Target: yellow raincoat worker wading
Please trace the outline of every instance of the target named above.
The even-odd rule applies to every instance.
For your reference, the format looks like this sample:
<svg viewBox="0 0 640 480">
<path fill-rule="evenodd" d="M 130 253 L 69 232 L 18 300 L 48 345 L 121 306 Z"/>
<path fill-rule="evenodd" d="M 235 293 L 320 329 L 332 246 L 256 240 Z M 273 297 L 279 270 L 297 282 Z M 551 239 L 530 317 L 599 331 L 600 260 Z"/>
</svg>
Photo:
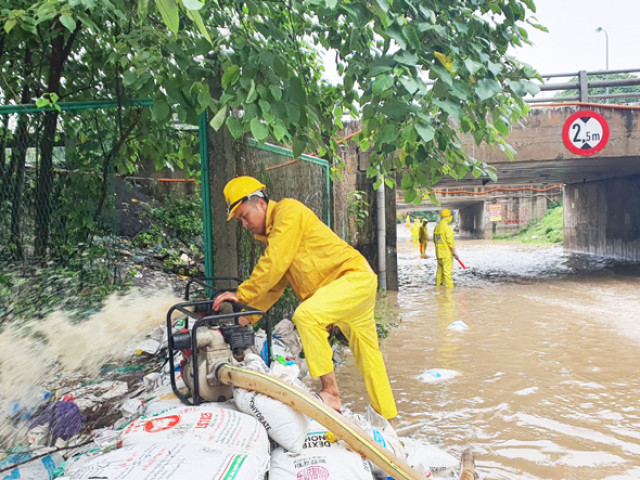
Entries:
<svg viewBox="0 0 640 480">
<path fill-rule="evenodd" d="M 377 283 L 377 277 L 364 257 L 356 250 L 341 239 L 308 208 L 295 199 L 284 199 L 279 202 L 269 200 L 266 216 L 266 236 L 255 234 L 255 238 L 267 244 L 266 250 L 254 269 L 250 278 L 239 286 L 236 293 L 240 301 L 265 312 L 278 300 L 288 283 L 302 301 L 296 310 L 292 319 L 299 332 L 310 374 L 317 377 L 333 372 L 332 351 L 328 341 L 328 326 L 338 326 L 347 338 L 358 368 L 365 381 L 366 388 L 373 408 L 385 418 L 392 418 L 398 415 L 379 344 L 374 317 Z"/>
<path fill-rule="evenodd" d="M 453 254 L 451 250 L 455 248 L 454 233 L 450 224 L 452 220 L 452 216 L 448 216 L 441 219 L 435 228 L 433 234 L 435 246 L 437 262 L 436 282 L 436 286 L 443 284 L 448 287 L 454 287 L 452 278 L 453 262 Z"/>
</svg>

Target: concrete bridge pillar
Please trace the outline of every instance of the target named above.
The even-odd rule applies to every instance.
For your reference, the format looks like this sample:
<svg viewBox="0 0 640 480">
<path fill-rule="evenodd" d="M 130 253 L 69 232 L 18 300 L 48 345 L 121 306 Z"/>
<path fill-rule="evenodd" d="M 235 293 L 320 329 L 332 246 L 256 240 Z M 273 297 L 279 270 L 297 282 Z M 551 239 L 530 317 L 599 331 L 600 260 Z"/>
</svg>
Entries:
<svg viewBox="0 0 640 480">
<path fill-rule="evenodd" d="M 564 208 L 564 248 L 569 251 L 593 254 L 634 261 L 640 261 L 640 174 L 629 177 L 577 184 L 570 184 L 565 187 Z"/>
</svg>

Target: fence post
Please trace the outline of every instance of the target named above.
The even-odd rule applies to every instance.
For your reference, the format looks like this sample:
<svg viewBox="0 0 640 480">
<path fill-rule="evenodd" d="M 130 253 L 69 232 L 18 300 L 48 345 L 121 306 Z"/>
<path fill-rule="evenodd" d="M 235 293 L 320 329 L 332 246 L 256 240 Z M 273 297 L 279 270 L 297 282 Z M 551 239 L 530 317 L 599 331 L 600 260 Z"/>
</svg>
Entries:
<svg viewBox="0 0 640 480">
<path fill-rule="evenodd" d="M 199 115 L 199 140 L 201 168 L 201 189 L 203 217 L 203 237 L 205 260 L 205 277 L 214 277 L 214 263 L 213 234 L 211 208 L 211 201 L 209 177 L 209 163 L 208 148 L 207 125 L 207 115 L 206 111 Z"/>
<path fill-rule="evenodd" d="M 589 100 L 588 83 L 587 74 L 586 70 L 581 70 L 578 72 L 579 82 L 579 92 L 580 102 L 588 102 Z"/>
</svg>

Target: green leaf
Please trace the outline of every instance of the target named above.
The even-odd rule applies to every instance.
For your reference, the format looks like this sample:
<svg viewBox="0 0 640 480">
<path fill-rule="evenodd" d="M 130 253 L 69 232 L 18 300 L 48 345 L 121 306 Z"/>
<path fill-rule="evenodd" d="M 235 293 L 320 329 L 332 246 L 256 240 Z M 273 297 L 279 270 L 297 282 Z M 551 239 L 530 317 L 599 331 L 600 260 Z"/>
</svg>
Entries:
<svg viewBox="0 0 640 480">
<path fill-rule="evenodd" d="M 406 89 L 409 94 L 413 94 L 414 93 L 419 89 L 419 85 L 418 81 L 414 78 L 410 77 L 411 78 L 401 77 L 399 80 L 402 86 Z"/>
<path fill-rule="evenodd" d="M 469 74 L 474 75 L 483 67 L 483 63 L 477 62 L 469 58 L 468 58 L 463 61 L 463 62 L 469 73 Z"/>
<path fill-rule="evenodd" d="M 269 134 L 269 130 L 267 126 L 256 118 L 252 118 L 250 122 L 250 127 L 252 134 L 256 140 L 262 142 L 267 138 Z"/>
<path fill-rule="evenodd" d="M 410 66 L 417 66 L 419 59 L 418 55 L 412 52 L 406 51 L 400 51 L 394 55 L 394 59 L 399 63 Z"/>
<path fill-rule="evenodd" d="M 433 140 L 435 134 L 435 130 L 433 126 L 429 125 L 420 122 L 414 123 L 414 127 L 419 136 L 427 143 Z"/>
<path fill-rule="evenodd" d="M 217 132 L 222 126 L 224 124 L 228 108 L 225 104 L 215 115 L 209 123 L 213 130 Z"/>
<path fill-rule="evenodd" d="M 129 87 L 137 81 L 139 77 L 136 71 L 131 71 L 131 70 L 124 73 L 123 76 L 122 82 L 125 87 Z"/>
<path fill-rule="evenodd" d="M 76 21 L 70 15 L 66 14 L 62 14 L 59 18 L 60 19 L 60 23 L 71 32 L 75 31 L 76 25 Z"/>
<path fill-rule="evenodd" d="M 375 0 L 375 2 L 382 11 L 386 13 L 389 11 L 389 4 L 387 0 Z"/>
<path fill-rule="evenodd" d="M 379 136 L 376 140 L 381 143 L 387 143 L 391 144 L 398 138 L 399 132 L 397 126 L 393 124 L 385 126 Z"/>
<path fill-rule="evenodd" d="M 481 101 L 487 100 L 493 96 L 501 90 L 501 86 L 496 80 L 492 79 L 488 79 L 484 78 L 477 81 L 475 91 Z"/>
<path fill-rule="evenodd" d="M 199 12 L 195 10 L 187 10 L 187 16 L 192 20 L 196 27 L 203 37 L 207 40 L 209 44 L 213 44 L 212 40 L 205 26 L 201 16 Z M 195 0 L 195 1 L 199 3 L 199 0 Z"/>
<path fill-rule="evenodd" d="M 285 136 L 287 135 L 287 131 L 285 127 L 280 124 L 275 124 L 273 128 L 273 132 L 274 138 L 278 141 L 282 141 Z"/>
<path fill-rule="evenodd" d="M 204 6 L 203 2 L 199 0 L 181 0 L 185 8 L 192 11 L 199 10 Z"/>
<path fill-rule="evenodd" d="M 138 19 L 142 21 L 143 20 L 147 17 L 148 13 L 148 6 L 149 0 L 138 0 L 137 5 L 137 15 Z"/>
<path fill-rule="evenodd" d="M 221 81 L 222 87 L 226 89 L 229 88 L 237 83 L 240 77 L 240 66 L 233 64 L 224 69 Z"/>
<path fill-rule="evenodd" d="M 4 27 L 4 29 L 7 34 L 9 34 L 13 27 L 17 24 L 17 20 L 14 18 L 10 18 L 5 22 Z"/>
<path fill-rule="evenodd" d="M 301 114 L 301 106 L 287 102 L 286 105 L 287 117 L 290 124 L 293 125 L 297 124 L 300 118 Z"/>
<path fill-rule="evenodd" d="M 158 8 L 162 17 L 163 21 L 172 33 L 177 34 L 179 30 L 179 11 L 178 6 L 175 0 L 155 0 L 156 7 Z"/>
<path fill-rule="evenodd" d="M 250 81 L 250 87 L 245 100 L 245 103 L 252 103 L 256 100 L 257 96 L 255 81 L 252 79 Z"/>
<path fill-rule="evenodd" d="M 164 121 L 168 119 L 170 114 L 170 107 L 164 100 L 158 100 L 154 102 L 152 109 L 152 119 L 158 122 Z"/>
<path fill-rule="evenodd" d="M 411 105 L 408 103 L 386 102 L 381 108 L 382 113 L 392 118 L 399 118 L 403 117 L 408 114 L 411 110 Z"/>
<path fill-rule="evenodd" d="M 270 93 L 276 101 L 280 101 L 282 97 L 282 91 L 279 86 L 273 85 L 269 86 L 269 88 Z"/>
<path fill-rule="evenodd" d="M 438 106 L 444 111 L 455 118 L 460 120 L 463 115 L 462 106 L 458 103 L 448 100 L 434 99 L 433 103 Z"/>
<path fill-rule="evenodd" d="M 233 116 L 229 116 L 226 120 L 226 124 L 230 132 L 234 139 L 239 139 L 244 133 L 244 127 L 241 120 Z"/>
<path fill-rule="evenodd" d="M 299 137 L 295 137 L 293 140 L 293 154 L 294 158 L 298 158 L 301 154 L 303 154 L 305 150 L 307 145 L 307 141 L 304 139 Z"/>
<path fill-rule="evenodd" d="M 290 93 L 292 100 L 303 106 L 306 102 L 306 93 L 301 80 L 299 77 L 292 77 L 290 81 Z"/>
<path fill-rule="evenodd" d="M 373 81 L 372 86 L 372 94 L 378 94 L 391 88 L 394 84 L 394 78 L 390 76 L 379 76 Z"/>
</svg>

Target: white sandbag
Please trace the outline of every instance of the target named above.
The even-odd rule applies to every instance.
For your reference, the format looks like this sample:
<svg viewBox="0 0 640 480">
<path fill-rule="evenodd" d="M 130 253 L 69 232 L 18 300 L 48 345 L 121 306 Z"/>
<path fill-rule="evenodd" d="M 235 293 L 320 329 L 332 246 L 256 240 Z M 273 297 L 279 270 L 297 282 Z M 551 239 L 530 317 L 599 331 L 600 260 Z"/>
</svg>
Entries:
<svg viewBox="0 0 640 480">
<path fill-rule="evenodd" d="M 366 415 L 354 414 L 349 412 L 344 415 L 348 418 L 362 429 L 381 446 L 399 458 L 404 459 L 406 454 L 399 438 L 395 430 L 385 418 L 380 415 L 368 404 Z M 389 475 L 376 465 L 370 462 L 371 470 L 375 478 L 382 479 L 387 479 Z"/>
<path fill-rule="evenodd" d="M 163 385 L 149 393 L 150 397 L 146 399 L 144 414 L 146 416 L 156 415 L 165 411 L 171 409 L 181 406 L 183 404 L 173 391 L 171 385 Z"/>
<path fill-rule="evenodd" d="M 254 480 L 263 478 L 268 466 L 269 455 L 249 455 L 209 447 L 204 445 L 184 442 L 165 441 L 130 445 L 93 458 L 87 462 L 76 467 L 70 466 L 62 479 L 73 480 L 98 479 L 111 480 L 218 480 L 222 478 L 229 480 Z"/>
<path fill-rule="evenodd" d="M 239 388 L 234 388 L 234 398 L 236 405 L 240 411 L 253 416 L 263 425 L 271 439 L 290 452 L 300 453 L 306 437 L 308 426 L 308 417 L 279 401 L 260 393 Z M 260 357 L 254 354 L 247 354 L 242 366 L 251 370 L 269 374 L 289 383 L 297 383 L 298 370 L 296 365 L 284 366 L 276 362 L 269 370 Z"/>
<path fill-rule="evenodd" d="M 414 439 L 407 437 L 400 438 L 407 454 L 406 460 L 409 465 L 425 475 L 432 472 L 441 475 L 449 471 L 452 472 L 457 471 L 459 464 L 458 460 L 452 455 L 427 442 Z"/>
<path fill-rule="evenodd" d="M 261 456 L 269 453 L 269 441 L 265 430 L 262 426 L 254 417 L 232 410 L 224 408 L 216 404 L 209 403 L 198 406 L 184 406 L 173 409 L 155 417 L 143 417 L 134 421 L 124 428 L 120 435 L 119 444 L 123 446 L 164 441 L 187 442 L 201 444 L 214 448 Z"/>
<path fill-rule="evenodd" d="M 269 480 L 372 480 L 372 475 L 368 461 L 356 453 L 347 449 L 343 442 L 330 443 L 326 438 L 327 429 L 310 419 L 310 428 L 304 443 L 302 452 L 298 454 L 288 452 L 281 448 L 274 449 L 271 456 L 271 466 L 269 472 Z"/>
<path fill-rule="evenodd" d="M 235 388 L 234 393 L 234 398 L 237 406 L 240 411 L 253 416 L 262 424 L 270 438 L 288 451 L 297 453 L 301 451 L 306 437 L 308 421 L 308 417 L 279 401 L 256 392 Z"/>
</svg>

